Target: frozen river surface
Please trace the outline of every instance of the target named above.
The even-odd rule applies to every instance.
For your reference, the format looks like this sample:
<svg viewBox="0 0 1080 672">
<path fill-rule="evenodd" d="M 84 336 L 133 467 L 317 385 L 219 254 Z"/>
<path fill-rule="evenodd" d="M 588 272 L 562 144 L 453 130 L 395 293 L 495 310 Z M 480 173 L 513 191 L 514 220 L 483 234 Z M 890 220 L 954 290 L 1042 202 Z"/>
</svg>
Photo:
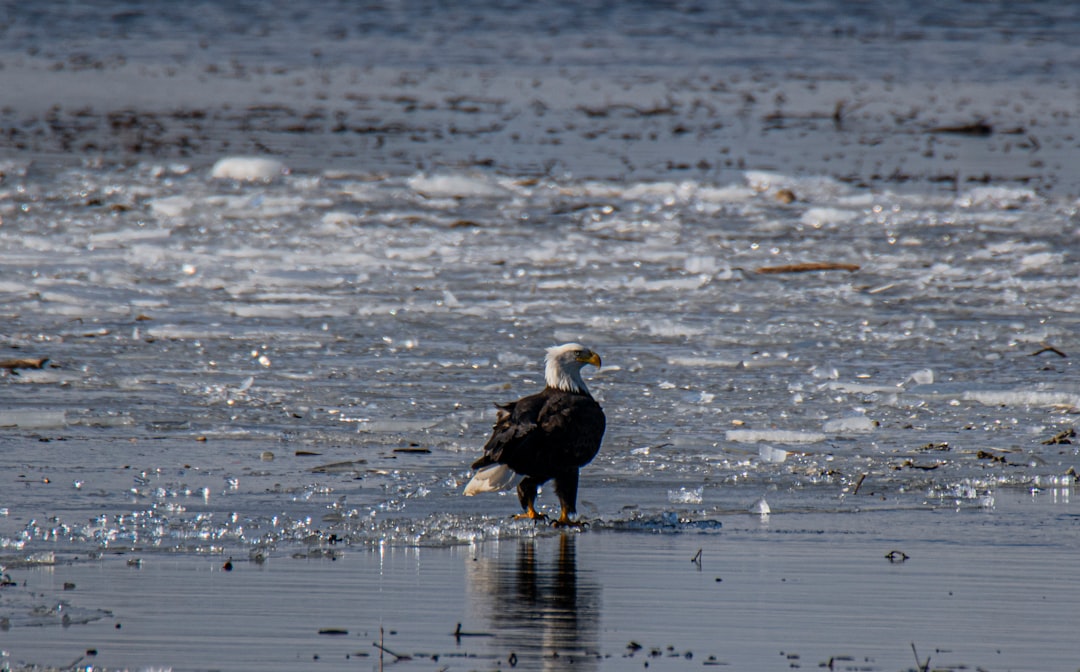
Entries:
<svg viewBox="0 0 1080 672">
<path fill-rule="evenodd" d="M 1015 187 L 976 187 L 956 195 L 854 189 L 831 180 L 749 172 L 737 183 L 567 181 L 446 172 L 395 177 L 335 173 L 295 174 L 254 182 L 211 178 L 208 169 L 140 165 L 115 170 L 12 171 L 2 230 L 7 356 L 49 361 L 4 373 L 5 514 L 0 520 L 3 546 L 10 549 L 151 547 L 207 550 L 235 544 L 258 547 L 334 534 L 350 540 L 465 541 L 502 533 L 513 499 L 458 496 L 500 402 L 537 390 L 544 347 L 576 339 L 603 353 L 605 365 L 590 384 L 610 416 L 604 450 L 584 475 L 582 512 L 603 527 L 677 511 L 694 519 L 748 509 L 762 496 L 775 509 L 855 510 L 877 507 L 991 507 L 999 487 L 1071 487 L 1077 453 L 1069 438 L 1080 396 L 1073 365 L 1077 325 L 1075 205 Z M 797 265 L 823 261 L 845 268 L 811 272 Z"/>
<path fill-rule="evenodd" d="M 972 15 L 957 3 L 899 3 L 887 14 L 776 2 L 724 12 L 693 6 L 589 8 L 587 30 L 574 14 L 530 6 L 435 12 L 408 6 L 349 24 L 325 7 L 299 17 L 284 4 L 211 6 L 185 15 L 116 9 L 91 16 L 11 6 L 0 86 L 20 93 L 0 113 L 0 562 L 14 582 L 0 593 L 0 642 L 10 661 L 64 666 L 93 647 L 105 667 L 293 669 L 317 648 L 279 633 L 294 622 L 262 597 L 275 582 L 298 604 L 335 587 L 384 599 L 330 619 L 362 637 L 333 654 L 376 664 L 378 626 L 401 628 L 397 652 L 438 652 L 449 669 L 543 668 L 560 649 L 602 669 L 624 669 L 627 639 L 634 664 L 681 670 L 712 663 L 763 669 L 818 666 L 893 671 L 930 655 L 936 664 L 1068 670 L 1076 619 L 1056 595 L 1075 594 L 1077 438 L 1080 315 L 1077 146 L 1074 17 L 1051 2 Z M 602 354 L 605 367 L 585 373 L 609 420 L 603 450 L 583 473 L 578 508 L 591 529 L 566 536 L 507 518 L 518 509 L 514 495 L 460 496 L 501 402 L 538 390 L 545 347 L 578 340 Z M 266 616 L 259 635 L 199 615 L 223 594 Z M 143 593 L 156 605 L 175 596 L 177 631 L 143 613 L 144 630 L 131 630 Z M 528 605 L 550 615 L 542 638 L 527 638 Z M 440 644 L 456 622 L 494 637 Z M 704 592 L 722 582 L 732 589 L 719 610 Z M 228 641 L 199 650 L 210 625 Z M 777 592 L 799 566 L 807 572 L 790 592 Z M 1025 601 L 1049 601 L 1045 611 L 1004 608 Z M 979 592 L 976 578 L 985 571 L 1000 591 Z M 177 25 L 194 41 L 169 39 Z"/>
</svg>

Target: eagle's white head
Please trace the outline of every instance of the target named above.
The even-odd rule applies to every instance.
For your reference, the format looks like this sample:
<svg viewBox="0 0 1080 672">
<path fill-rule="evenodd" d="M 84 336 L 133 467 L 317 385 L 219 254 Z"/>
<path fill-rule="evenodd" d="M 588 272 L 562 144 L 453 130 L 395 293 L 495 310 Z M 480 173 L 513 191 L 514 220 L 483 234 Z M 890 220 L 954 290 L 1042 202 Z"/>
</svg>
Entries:
<svg viewBox="0 0 1080 672">
<path fill-rule="evenodd" d="M 586 364 L 590 364 L 598 368 L 602 365 L 600 355 L 577 343 L 570 343 L 548 348 L 545 360 L 545 381 L 547 386 L 565 391 L 590 394 L 581 376 L 581 368 Z"/>
</svg>

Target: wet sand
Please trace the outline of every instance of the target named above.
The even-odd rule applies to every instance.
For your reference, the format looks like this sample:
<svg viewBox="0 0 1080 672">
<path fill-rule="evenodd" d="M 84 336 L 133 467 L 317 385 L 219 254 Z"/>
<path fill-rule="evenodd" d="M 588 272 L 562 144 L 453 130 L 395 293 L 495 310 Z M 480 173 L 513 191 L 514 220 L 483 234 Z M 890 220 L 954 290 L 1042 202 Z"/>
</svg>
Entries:
<svg viewBox="0 0 1080 672">
<path fill-rule="evenodd" d="M 449 547 L 352 548 L 342 545 L 272 555 L 260 563 L 232 558 L 230 572 L 223 569 L 228 558 L 148 553 L 107 554 L 97 559 L 58 557 L 55 565 L 9 569 L 14 584 L 2 589 L 5 627 L 0 639 L 14 668 L 27 661 L 61 667 L 76 661 L 100 669 L 167 667 L 174 670 L 253 669 L 557 670 L 562 669 L 615 670 L 768 669 L 904 670 L 929 661 L 931 669 L 1069 670 L 1075 666 L 1075 653 L 1062 646 L 1080 627 L 1073 601 L 1080 584 L 1073 571 L 1076 507 L 1052 490 L 1037 496 L 1020 490 L 1001 492 L 995 511 L 895 510 L 843 515 L 808 513 L 721 516 L 722 529 L 708 532 L 552 531 L 540 528 L 536 536 Z"/>
</svg>

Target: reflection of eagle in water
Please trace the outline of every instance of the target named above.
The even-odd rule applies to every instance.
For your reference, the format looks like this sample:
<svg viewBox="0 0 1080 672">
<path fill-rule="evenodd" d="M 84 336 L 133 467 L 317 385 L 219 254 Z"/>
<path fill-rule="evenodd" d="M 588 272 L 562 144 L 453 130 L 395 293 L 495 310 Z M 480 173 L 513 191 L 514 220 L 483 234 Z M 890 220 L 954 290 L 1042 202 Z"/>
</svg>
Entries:
<svg viewBox="0 0 1080 672">
<path fill-rule="evenodd" d="M 499 409 L 492 435 L 485 446 L 483 456 L 471 465 L 479 471 L 465 488 L 464 495 L 505 489 L 513 483 L 515 473 L 524 476 L 516 489 L 524 512 L 516 517 L 533 519 L 546 518 L 534 509 L 538 487 L 550 479 L 555 480 L 555 491 L 562 508 L 556 526 L 577 525 L 569 517 L 575 513 L 579 468 L 589 463 L 598 452 L 605 428 L 605 416 L 599 404 L 593 399 L 581 377 L 581 368 L 588 363 L 600 368 L 601 360 L 597 354 L 575 342 L 547 349 L 544 389 L 540 392 L 506 404 L 497 404 Z"/>
</svg>

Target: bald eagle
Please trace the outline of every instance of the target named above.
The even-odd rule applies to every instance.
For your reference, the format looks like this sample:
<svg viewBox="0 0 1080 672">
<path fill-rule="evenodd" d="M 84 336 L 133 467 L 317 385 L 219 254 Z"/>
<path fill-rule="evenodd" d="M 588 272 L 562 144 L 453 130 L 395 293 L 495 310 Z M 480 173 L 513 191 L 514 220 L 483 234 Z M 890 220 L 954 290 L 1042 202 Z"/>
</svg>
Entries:
<svg viewBox="0 0 1080 672">
<path fill-rule="evenodd" d="M 585 364 L 601 367 L 600 356 L 576 342 L 547 349 L 545 372 L 545 388 L 540 392 L 509 403 L 497 404 L 498 412 L 492 434 L 484 448 L 484 455 L 470 466 L 479 471 L 466 486 L 464 495 L 507 489 L 518 474 L 523 477 L 516 489 L 524 513 L 517 515 L 517 519 L 543 519 L 547 517 L 535 510 L 538 487 L 552 478 L 555 482 L 555 491 L 561 505 L 561 514 L 554 524 L 558 526 L 581 525 L 570 520 L 576 509 L 579 469 L 594 458 L 600 448 L 606 422 L 601 406 L 593 399 L 581 377 L 581 369 Z"/>
</svg>

